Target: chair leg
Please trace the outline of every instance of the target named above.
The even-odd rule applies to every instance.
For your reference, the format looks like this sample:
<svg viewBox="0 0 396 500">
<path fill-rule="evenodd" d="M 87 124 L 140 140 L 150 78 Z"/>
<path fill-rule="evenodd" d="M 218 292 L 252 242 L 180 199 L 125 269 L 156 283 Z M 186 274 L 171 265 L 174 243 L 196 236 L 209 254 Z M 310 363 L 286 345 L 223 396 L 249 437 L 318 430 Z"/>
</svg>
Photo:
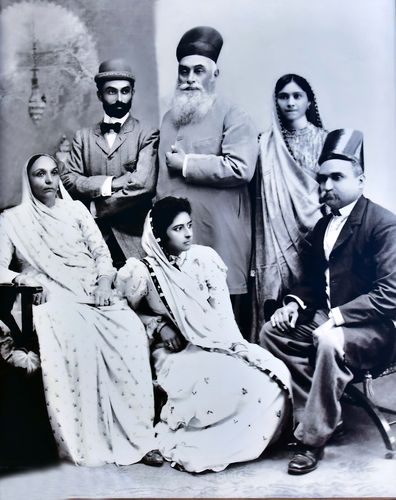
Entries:
<svg viewBox="0 0 396 500">
<path fill-rule="evenodd" d="M 362 392 L 356 387 L 350 383 L 346 391 L 358 405 L 365 409 L 375 424 L 381 435 L 384 442 L 385 446 L 388 451 L 385 456 L 387 458 L 393 458 L 396 451 L 396 440 L 391 428 L 387 420 L 374 403 Z"/>
<path fill-rule="evenodd" d="M 374 393 L 373 378 L 370 372 L 366 372 L 364 376 L 363 383 L 363 391 L 365 395 L 376 407 L 379 411 L 387 413 L 392 415 L 396 415 L 396 410 L 386 407 L 384 407 L 378 404 Z M 389 422 L 391 426 L 396 422 Z"/>
</svg>

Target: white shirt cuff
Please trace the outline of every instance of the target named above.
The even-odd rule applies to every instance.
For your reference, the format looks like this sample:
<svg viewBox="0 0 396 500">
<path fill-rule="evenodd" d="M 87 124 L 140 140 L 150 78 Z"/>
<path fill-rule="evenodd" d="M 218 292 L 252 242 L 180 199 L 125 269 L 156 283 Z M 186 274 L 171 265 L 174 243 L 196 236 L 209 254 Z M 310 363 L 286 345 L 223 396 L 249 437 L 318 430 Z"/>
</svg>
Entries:
<svg viewBox="0 0 396 500">
<path fill-rule="evenodd" d="M 332 308 L 330 312 L 329 317 L 332 317 L 334 321 L 336 326 L 340 326 L 346 323 L 345 322 L 345 321 L 339 308 L 340 307 L 334 307 L 336 308 Z"/>
<path fill-rule="evenodd" d="M 186 177 L 187 161 L 188 163 L 189 154 L 185 154 L 185 157 L 183 162 L 182 173 L 183 177 Z"/>
<path fill-rule="evenodd" d="M 307 306 L 305 304 L 303 300 L 296 296 L 292 294 L 287 294 L 283 300 L 283 304 L 286 305 L 288 302 L 293 301 L 297 302 L 297 303 L 303 310 L 306 309 Z M 286 300 L 289 298 L 291 300 Z"/>
<path fill-rule="evenodd" d="M 105 197 L 107 196 L 111 196 L 112 194 L 112 184 L 113 176 L 108 176 L 110 177 L 107 177 L 103 184 L 101 188 L 101 196 Z"/>
</svg>

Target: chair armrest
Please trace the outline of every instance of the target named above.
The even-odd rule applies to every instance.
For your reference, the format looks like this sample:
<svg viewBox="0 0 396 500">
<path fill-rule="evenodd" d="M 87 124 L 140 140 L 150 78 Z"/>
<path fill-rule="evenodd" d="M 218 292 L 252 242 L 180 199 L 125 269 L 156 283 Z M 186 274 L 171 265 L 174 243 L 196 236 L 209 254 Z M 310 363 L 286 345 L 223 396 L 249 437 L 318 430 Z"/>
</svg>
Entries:
<svg viewBox="0 0 396 500">
<path fill-rule="evenodd" d="M 17 292 L 18 293 L 32 294 L 38 293 L 43 291 L 43 288 L 40 286 L 21 285 L 17 285 L 12 283 L 0 283 L 0 292 L 3 291 L 12 290 Z"/>
<path fill-rule="evenodd" d="M 0 318 L 8 327 L 16 345 L 21 345 L 26 346 L 32 341 L 33 333 L 33 312 L 32 308 L 33 302 L 33 295 L 42 292 L 43 288 L 40 286 L 36 286 L 9 284 L 0 284 Z M 15 299 L 19 293 L 21 296 L 21 313 L 22 327 L 20 330 L 11 312 Z"/>
</svg>

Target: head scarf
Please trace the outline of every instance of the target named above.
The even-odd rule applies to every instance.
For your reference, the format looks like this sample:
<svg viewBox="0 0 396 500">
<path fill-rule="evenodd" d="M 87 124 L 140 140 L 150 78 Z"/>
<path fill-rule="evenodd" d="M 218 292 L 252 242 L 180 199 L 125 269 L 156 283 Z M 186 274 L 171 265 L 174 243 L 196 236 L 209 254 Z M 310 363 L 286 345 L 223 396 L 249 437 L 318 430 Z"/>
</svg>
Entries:
<svg viewBox="0 0 396 500">
<path fill-rule="evenodd" d="M 283 296 L 300 277 L 301 269 L 301 254 L 305 246 L 306 236 L 322 215 L 320 210 L 318 184 L 314 177 L 313 172 L 298 163 L 289 150 L 276 109 L 276 98 L 274 94 L 273 100 L 272 127 L 260 137 L 260 146 L 256 206 L 256 236 L 255 265 L 257 297 L 261 314 L 266 300 L 280 300 Z M 324 130 L 308 123 L 309 142 L 304 146 L 315 164 L 319 155 L 326 135 Z M 260 318 L 258 324 L 262 324 L 264 318 Z"/>
<path fill-rule="evenodd" d="M 28 160 L 23 168 L 22 189 L 22 201 L 20 205 L 7 210 L 2 214 L 3 224 L 10 239 L 20 255 L 30 266 L 29 275 L 53 293 L 69 292 L 83 300 L 89 293 L 90 286 L 80 279 L 82 270 L 90 272 L 95 272 L 93 260 L 88 251 L 83 256 L 72 242 L 78 235 L 73 229 L 69 211 L 65 210 L 64 202 L 70 202 L 70 197 L 60 181 L 57 198 L 54 206 L 50 208 L 38 200 L 33 194 L 31 189 L 27 170 Z"/>
<path fill-rule="evenodd" d="M 145 221 L 142 239 L 142 245 L 147 255 L 146 259 L 150 264 L 161 288 L 159 293 L 163 295 L 170 309 L 176 325 L 187 341 L 195 345 L 206 349 L 219 351 L 231 356 L 238 358 L 270 376 L 281 388 L 290 394 L 290 375 L 285 365 L 266 350 L 255 344 L 249 343 L 242 337 L 232 313 L 226 322 L 217 314 L 216 310 L 212 309 L 207 299 L 207 292 L 200 289 L 198 283 L 191 277 L 171 264 L 153 233 L 151 221 L 151 211 Z"/>
<path fill-rule="evenodd" d="M 190 342 L 201 347 L 229 349 L 234 342 L 245 342 L 233 317 L 231 317 L 227 325 L 222 324 L 216 311 L 212 309 L 207 299 L 207 291 L 201 290 L 198 283 L 191 277 L 171 264 L 153 233 L 151 222 L 151 211 L 145 221 L 142 239 L 142 246 L 147 255 L 147 259 L 154 271 L 166 300 L 169 305 L 177 326 L 183 335 Z"/>
</svg>

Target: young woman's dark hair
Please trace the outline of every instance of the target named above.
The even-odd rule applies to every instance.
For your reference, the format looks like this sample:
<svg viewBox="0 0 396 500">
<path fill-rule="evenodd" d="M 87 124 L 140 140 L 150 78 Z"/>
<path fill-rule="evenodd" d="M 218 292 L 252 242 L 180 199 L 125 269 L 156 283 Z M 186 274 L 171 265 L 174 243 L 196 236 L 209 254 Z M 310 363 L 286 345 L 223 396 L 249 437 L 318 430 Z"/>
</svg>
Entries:
<svg viewBox="0 0 396 500">
<path fill-rule="evenodd" d="M 178 214 L 185 212 L 191 215 L 191 205 L 187 198 L 180 198 L 169 196 L 156 202 L 151 210 L 151 221 L 153 233 L 156 238 L 160 238 L 160 246 L 166 245 L 168 238 L 166 231 Z"/>
<path fill-rule="evenodd" d="M 306 113 L 307 120 L 317 127 L 323 128 L 322 122 L 319 113 L 315 96 L 311 87 L 307 80 L 300 76 L 296 74 L 287 74 L 280 77 L 276 83 L 274 92 L 276 100 L 278 95 L 286 85 L 292 82 L 296 83 L 307 95 L 308 99 L 311 103 L 311 105 L 308 109 Z M 283 117 L 279 109 L 277 103 L 276 106 L 278 117 L 283 127 L 286 125 Z"/>
</svg>

